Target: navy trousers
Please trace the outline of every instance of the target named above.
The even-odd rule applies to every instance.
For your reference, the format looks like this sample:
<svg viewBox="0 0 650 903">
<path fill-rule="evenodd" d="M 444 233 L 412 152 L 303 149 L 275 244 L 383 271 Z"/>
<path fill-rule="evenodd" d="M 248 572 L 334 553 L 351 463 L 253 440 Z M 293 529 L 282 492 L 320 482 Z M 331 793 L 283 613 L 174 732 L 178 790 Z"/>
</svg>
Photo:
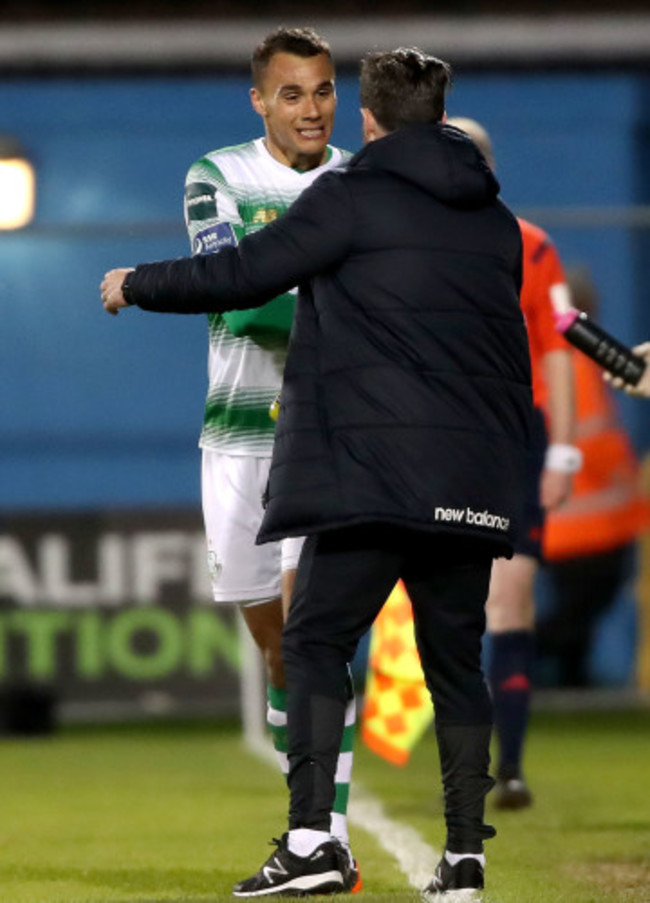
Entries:
<svg viewBox="0 0 650 903">
<path fill-rule="evenodd" d="M 413 605 L 416 639 L 427 685 L 433 699 L 445 801 L 448 850 L 455 852 L 481 852 L 483 840 L 494 835 L 494 829 L 484 823 L 485 796 L 494 783 L 488 774 L 492 708 L 481 665 L 481 648 L 492 559 L 489 548 L 480 542 L 453 538 L 391 525 L 369 524 L 334 530 L 307 537 L 299 564 L 295 589 L 283 639 L 287 687 L 290 804 L 289 829 L 305 827 L 328 831 L 335 790 L 334 778 L 348 696 L 348 667 L 361 637 L 367 632 L 398 579 L 403 579 Z"/>
</svg>

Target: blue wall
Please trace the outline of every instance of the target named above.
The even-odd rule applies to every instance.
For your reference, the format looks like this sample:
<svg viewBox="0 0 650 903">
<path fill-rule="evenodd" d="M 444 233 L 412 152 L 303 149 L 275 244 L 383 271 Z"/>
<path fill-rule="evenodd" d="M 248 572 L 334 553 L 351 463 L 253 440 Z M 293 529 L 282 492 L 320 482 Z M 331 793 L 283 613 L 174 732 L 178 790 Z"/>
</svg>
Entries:
<svg viewBox="0 0 650 903">
<path fill-rule="evenodd" d="M 610 73 L 579 74 L 525 74 L 459 80 L 458 91 L 452 94 L 450 109 L 457 107 L 487 125 L 493 139 L 503 198 L 517 211 L 530 208 L 567 206 L 617 208 L 649 202 L 650 97 L 648 76 Z M 566 265 L 584 263 L 590 267 L 601 297 L 601 323 L 624 341 L 634 343 L 650 335 L 650 295 L 645 274 L 648 259 L 644 255 L 650 233 L 619 226 L 598 227 L 598 217 L 581 228 L 560 227 L 541 221 L 550 231 Z M 622 397 L 623 416 L 640 450 L 650 445 L 650 418 L 639 403 Z"/>
<path fill-rule="evenodd" d="M 107 268 L 186 254 L 187 243 L 182 222 L 182 185 L 188 165 L 206 150 L 259 135 L 260 125 L 248 102 L 248 77 L 92 79 L 81 82 L 17 80 L 0 85 L 1 129 L 22 141 L 37 165 L 39 194 L 36 224 L 23 232 L 0 234 L 0 504 L 5 508 L 90 508 L 97 505 L 198 504 L 198 437 L 206 379 L 206 330 L 202 317 L 161 317 L 130 311 L 111 319 L 101 309 L 97 286 Z M 621 206 L 650 200 L 650 94 L 648 79 L 636 74 L 484 74 L 460 74 L 449 100 L 450 115 L 469 115 L 482 121 L 492 132 L 504 199 L 515 209 L 575 204 Z M 566 263 L 585 262 L 591 266 L 602 295 L 602 321 L 619 336 L 630 341 L 650 336 L 650 306 L 645 275 L 649 235 L 624 228 L 557 229 L 551 231 Z M 343 76 L 339 84 L 340 105 L 334 141 L 353 150 L 360 143 L 356 76 Z M 650 421 L 641 403 L 627 401 L 623 411 L 641 450 L 650 443 Z"/>
</svg>

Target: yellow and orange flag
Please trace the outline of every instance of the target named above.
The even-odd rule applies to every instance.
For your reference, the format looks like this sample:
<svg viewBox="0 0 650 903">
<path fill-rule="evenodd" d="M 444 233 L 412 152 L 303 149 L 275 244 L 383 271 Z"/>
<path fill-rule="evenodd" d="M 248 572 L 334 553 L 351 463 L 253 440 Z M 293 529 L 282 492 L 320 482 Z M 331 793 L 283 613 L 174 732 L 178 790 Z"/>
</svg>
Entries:
<svg viewBox="0 0 650 903">
<path fill-rule="evenodd" d="M 413 748 L 433 719 L 433 707 L 425 683 L 415 642 L 412 607 L 404 585 L 400 580 L 393 590 L 373 626 L 369 657 L 361 730 L 362 739 L 371 750 L 396 765 L 406 765 Z"/>
</svg>

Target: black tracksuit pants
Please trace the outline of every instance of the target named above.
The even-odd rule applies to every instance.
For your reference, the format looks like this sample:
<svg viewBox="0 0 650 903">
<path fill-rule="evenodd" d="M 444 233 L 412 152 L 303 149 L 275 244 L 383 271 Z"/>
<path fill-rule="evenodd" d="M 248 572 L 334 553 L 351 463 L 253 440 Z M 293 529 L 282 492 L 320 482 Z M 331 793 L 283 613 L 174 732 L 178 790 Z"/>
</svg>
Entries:
<svg viewBox="0 0 650 903">
<path fill-rule="evenodd" d="M 348 663 L 352 660 L 360 638 L 366 633 L 398 579 L 403 579 L 413 604 L 416 638 L 427 685 L 434 703 L 444 791 L 448 850 L 455 852 L 481 852 L 483 839 L 493 836 L 494 830 L 484 823 L 485 795 L 494 783 L 488 774 L 492 708 L 481 666 L 481 649 L 492 557 L 485 544 L 390 525 L 368 524 L 316 534 L 307 538 L 299 564 L 295 589 L 283 640 L 287 687 L 290 807 L 289 829 L 305 827 L 328 831 L 335 790 L 334 778 L 348 696 Z"/>
</svg>

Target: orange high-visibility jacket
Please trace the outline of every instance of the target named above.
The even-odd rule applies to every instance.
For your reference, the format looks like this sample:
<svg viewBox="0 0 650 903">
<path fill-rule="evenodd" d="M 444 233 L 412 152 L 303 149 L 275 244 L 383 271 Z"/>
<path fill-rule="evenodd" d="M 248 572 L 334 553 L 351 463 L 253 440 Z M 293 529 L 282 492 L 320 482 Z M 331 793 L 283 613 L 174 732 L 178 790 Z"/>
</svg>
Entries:
<svg viewBox="0 0 650 903">
<path fill-rule="evenodd" d="M 611 550 L 630 542 L 649 524 L 650 508 L 640 489 L 639 464 L 630 442 L 620 422 L 615 401 L 611 392 L 603 381 L 601 369 L 583 354 L 574 351 L 574 369 L 576 388 L 576 445 L 582 450 L 584 457 L 583 467 L 574 477 L 572 493 L 566 503 L 548 514 L 544 537 L 544 555 L 550 561 Z"/>
</svg>

